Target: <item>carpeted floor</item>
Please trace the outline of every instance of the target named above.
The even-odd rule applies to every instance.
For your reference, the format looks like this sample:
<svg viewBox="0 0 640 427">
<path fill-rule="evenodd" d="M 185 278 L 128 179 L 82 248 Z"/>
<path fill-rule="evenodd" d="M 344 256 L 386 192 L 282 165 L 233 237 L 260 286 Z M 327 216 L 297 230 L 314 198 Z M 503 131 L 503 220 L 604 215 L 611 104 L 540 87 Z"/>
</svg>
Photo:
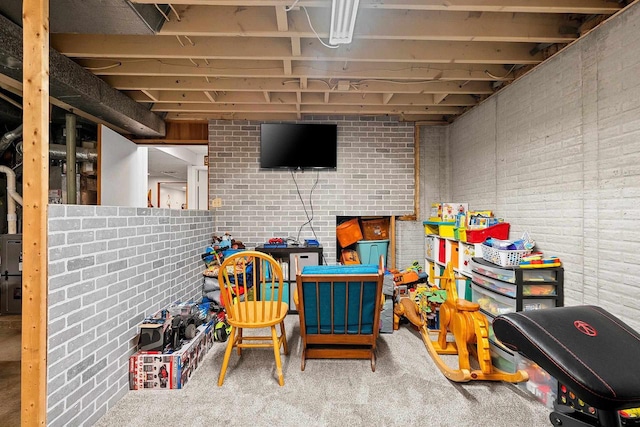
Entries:
<svg viewBox="0 0 640 427">
<path fill-rule="evenodd" d="M 548 410 L 531 395 L 518 389 L 512 384 L 492 382 L 453 383 L 446 379 L 430 358 L 418 332 L 405 324 L 392 334 L 381 334 L 378 344 L 376 372 L 372 372 L 369 360 L 307 360 L 305 371 L 300 371 L 300 345 L 298 317 L 290 314 L 287 318 L 287 334 L 290 346 L 290 356 L 283 356 L 285 381 L 284 387 L 278 387 L 273 352 L 266 349 L 244 350 L 242 358 L 233 353 L 223 387 L 217 387 L 217 380 L 226 343 L 215 343 L 184 389 L 130 391 L 95 425 L 103 427 L 129 426 L 133 427 L 192 426 L 386 426 L 515 427 L 548 426 Z M 447 362 L 455 366 L 456 358 L 447 355 Z"/>
</svg>

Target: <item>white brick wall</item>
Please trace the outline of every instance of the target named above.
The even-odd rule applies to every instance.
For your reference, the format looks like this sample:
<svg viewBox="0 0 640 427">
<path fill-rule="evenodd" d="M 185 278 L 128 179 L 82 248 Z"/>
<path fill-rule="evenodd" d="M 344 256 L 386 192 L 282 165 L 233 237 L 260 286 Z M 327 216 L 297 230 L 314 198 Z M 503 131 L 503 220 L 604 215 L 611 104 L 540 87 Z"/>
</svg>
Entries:
<svg viewBox="0 0 640 427">
<path fill-rule="evenodd" d="M 221 197 L 223 201 L 222 207 L 215 210 L 216 232 L 221 234 L 229 232 L 250 247 L 266 242 L 271 237 L 298 237 L 300 227 L 308 221 L 296 188 L 296 182 L 303 199 L 317 237 L 323 246 L 326 260 L 330 263 L 336 262 L 336 216 L 396 215 L 400 216 L 414 213 L 414 127 L 412 123 L 400 122 L 393 118 L 381 117 L 318 116 L 309 118 L 305 122 L 338 123 L 338 163 L 336 171 L 310 171 L 291 173 L 287 171 L 259 169 L 259 142 L 260 122 L 215 120 L 209 123 L 209 198 Z M 314 238 L 312 230 L 306 225 L 300 233 L 300 238 Z M 403 242 L 397 240 L 397 248 L 403 247 Z"/>
<path fill-rule="evenodd" d="M 452 170 L 451 179 L 451 199 L 469 201 L 471 209 L 492 209 L 512 224 L 512 237 L 517 237 L 525 230 L 529 230 L 542 251 L 561 256 L 565 270 L 565 301 L 566 305 L 597 304 L 615 313 L 636 329 L 640 329 L 639 287 L 640 235 L 637 208 L 640 204 L 640 57 L 640 42 L 637 36 L 640 25 L 640 5 L 635 5 L 606 23 L 459 119 L 450 126 L 449 138 Z"/>
<path fill-rule="evenodd" d="M 90 426 L 128 391 L 128 357 L 135 352 L 135 341 L 139 325 L 144 317 L 177 300 L 185 301 L 200 298 L 203 266 L 200 255 L 210 242 L 213 221 L 211 212 L 202 211 L 93 206 L 50 205 L 48 228 L 48 275 L 48 369 L 47 426 Z"/>
</svg>

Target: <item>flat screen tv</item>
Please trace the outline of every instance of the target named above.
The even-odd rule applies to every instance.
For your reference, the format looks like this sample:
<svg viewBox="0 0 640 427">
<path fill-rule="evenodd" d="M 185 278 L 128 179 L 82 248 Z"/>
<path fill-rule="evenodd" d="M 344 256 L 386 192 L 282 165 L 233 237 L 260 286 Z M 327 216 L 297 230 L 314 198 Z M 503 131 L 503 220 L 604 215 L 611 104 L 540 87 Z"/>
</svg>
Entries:
<svg viewBox="0 0 640 427">
<path fill-rule="evenodd" d="M 260 168 L 315 169 L 337 169 L 337 124 L 271 123 L 262 123 L 261 127 L 260 146 Z"/>
</svg>

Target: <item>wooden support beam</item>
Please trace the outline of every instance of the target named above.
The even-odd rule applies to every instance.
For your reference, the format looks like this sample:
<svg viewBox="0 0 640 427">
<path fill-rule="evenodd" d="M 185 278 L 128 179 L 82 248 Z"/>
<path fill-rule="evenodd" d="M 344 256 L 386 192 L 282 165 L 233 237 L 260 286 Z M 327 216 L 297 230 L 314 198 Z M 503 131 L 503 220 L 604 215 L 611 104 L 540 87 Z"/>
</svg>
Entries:
<svg viewBox="0 0 640 427">
<path fill-rule="evenodd" d="M 276 18 L 277 24 L 277 28 L 279 32 L 287 32 L 289 28 L 288 25 L 287 12 L 285 9 L 285 7 L 280 5 L 281 6 L 275 6 Z"/>
<path fill-rule="evenodd" d="M 284 59 L 283 62 L 284 74 L 287 76 L 291 76 L 292 72 L 292 61 L 288 59 Z"/>
<path fill-rule="evenodd" d="M 205 121 L 166 121 L 166 136 L 163 138 L 147 138 L 133 139 L 138 144 L 175 144 L 204 145 L 208 144 L 208 123 Z"/>
<path fill-rule="evenodd" d="M 209 91 L 204 91 L 205 96 L 209 99 L 210 102 L 215 103 L 216 101 L 216 95 L 212 93 Z"/>
<path fill-rule="evenodd" d="M 292 56 L 295 57 L 299 57 L 301 54 L 301 46 L 300 37 L 291 37 Z"/>
<path fill-rule="evenodd" d="M 306 77 L 301 77 L 300 80 L 300 87 L 301 89 L 305 89 L 307 88 L 307 84 L 308 80 Z"/>
<path fill-rule="evenodd" d="M 330 93 L 329 91 L 325 92 L 324 93 L 324 102 L 328 104 L 329 103 Z"/>
<path fill-rule="evenodd" d="M 152 100 L 150 101 L 157 102 L 160 98 L 160 91 L 158 90 L 154 90 L 142 89 L 141 91 L 147 96 Z"/>
<path fill-rule="evenodd" d="M 396 217 L 391 215 L 390 220 L 390 258 L 388 267 L 391 269 L 396 269 Z"/>
<path fill-rule="evenodd" d="M 23 248 L 22 327 L 21 382 L 21 425 L 26 426 L 45 426 L 47 405 L 47 369 L 48 245 L 48 225 L 47 221 L 49 166 L 48 156 L 49 142 L 49 0 L 23 0 L 23 102 L 24 106 L 23 123 L 24 172 L 23 177 L 24 200 L 23 213 Z"/>
<path fill-rule="evenodd" d="M 448 95 L 449 94 L 441 93 L 439 94 L 435 94 L 433 95 L 434 99 L 434 104 L 440 104 Z"/>
<path fill-rule="evenodd" d="M 266 102 L 269 103 L 271 102 L 270 96 L 270 92 L 266 91 L 263 91 L 263 94 Z"/>
<path fill-rule="evenodd" d="M 383 94 L 383 104 L 388 104 L 392 97 L 393 97 L 394 93 L 385 93 L 387 94 Z"/>
</svg>

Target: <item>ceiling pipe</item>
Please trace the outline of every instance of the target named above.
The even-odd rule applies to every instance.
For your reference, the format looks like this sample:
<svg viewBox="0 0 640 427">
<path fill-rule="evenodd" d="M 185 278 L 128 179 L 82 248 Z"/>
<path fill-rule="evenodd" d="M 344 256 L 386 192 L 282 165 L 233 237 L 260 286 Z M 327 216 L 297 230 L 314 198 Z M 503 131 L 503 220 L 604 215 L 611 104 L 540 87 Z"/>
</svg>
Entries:
<svg viewBox="0 0 640 427">
<path fill-rule="evenodd" d="M 76 181 L 76 116 L 72 114 L 65 114 L 66 122 L 66 146 L 67 150 L 66 155 L 66 173 L 67 195 L 67 204 L 77 204 Z"/>
<path fill-rule="evenodd" d="M 7 177 L 7 212 L 8 234 L 17 234 L 17 226 L 16 203 L 18 203 L 21 207 L 23 204 L 23 199 L 16 191 L 16 176 L 14 171 L 8 167 L 0 165 L 0 173 L 5 173 Z"/>
<path fill-rule="evenodd" d="M 23 132 L 23 125 L 21 124 L 15 129 L 4 134 L 0 140 L 0 155 L 2 155 L 11 144 L 16 140 L 22 136 Z"/>
<path fill-rule="evenodd" d="M 97 150 L 94 148 L 88 148 L 76 147 L 76 161 L 82 162 L 86 162 L 97 163 Z M 49 156 L 50 160 L 67 160 L 67 146 L 63 144 L 49 144 Z"/>
</svg>

